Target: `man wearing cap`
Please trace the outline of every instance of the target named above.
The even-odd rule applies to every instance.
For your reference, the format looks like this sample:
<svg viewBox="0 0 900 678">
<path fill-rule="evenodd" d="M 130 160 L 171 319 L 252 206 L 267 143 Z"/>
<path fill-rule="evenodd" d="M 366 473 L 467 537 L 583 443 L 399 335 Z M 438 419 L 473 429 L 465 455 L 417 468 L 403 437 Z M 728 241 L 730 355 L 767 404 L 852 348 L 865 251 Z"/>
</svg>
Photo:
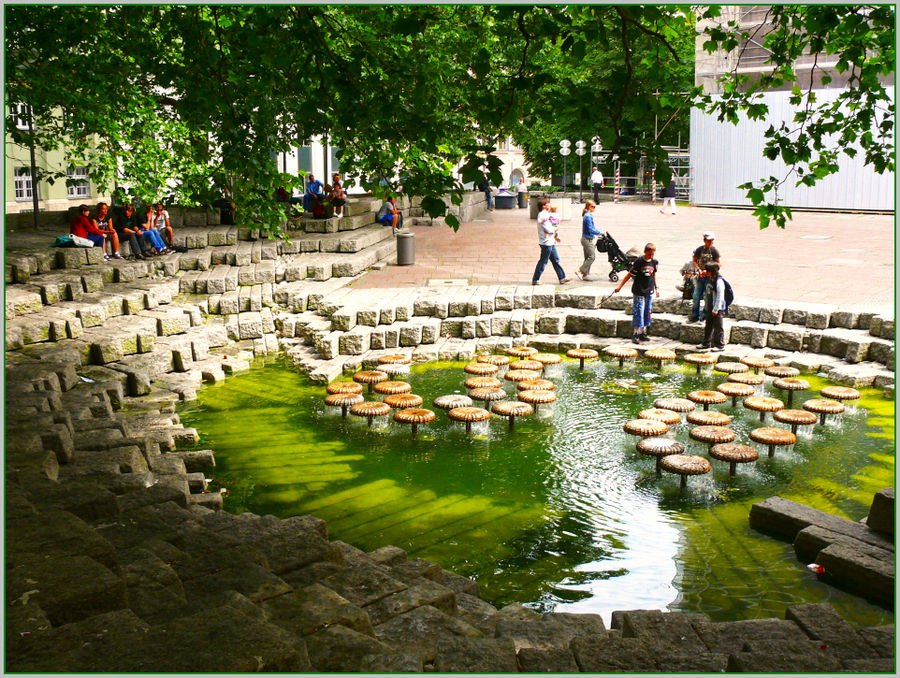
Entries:
<svg viewBox="0 0 900 678">
<path fill-rule="evenodd" d="M 705 268 L 708 263 L 713 262 L 720 265 L 720 256 L 718 250 L 713 246 L 714 234 L 712 231 L 707 231 L 702 234 L 704 244 L 696 249 L 693 254 L 693 264 L 699 270 L 699 274 L 696 280 L 693 297 L 693 303 L 692 310 L 689 322 L 699 322 L 700 316 L 700 304 L 706 290 L 706 287 L 710 279 L 707 275 Z"/>
</svg>

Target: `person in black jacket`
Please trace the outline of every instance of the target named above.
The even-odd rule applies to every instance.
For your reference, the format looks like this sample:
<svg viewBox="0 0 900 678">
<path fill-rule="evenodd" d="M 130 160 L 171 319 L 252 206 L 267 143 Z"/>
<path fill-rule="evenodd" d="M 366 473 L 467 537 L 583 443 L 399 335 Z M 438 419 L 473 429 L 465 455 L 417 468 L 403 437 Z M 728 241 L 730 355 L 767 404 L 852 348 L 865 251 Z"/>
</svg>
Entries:
<svg viewBox="0 0 900 678">
<path fill-rule="evenodd" d="M 489 179 L 486 173 L 483 173 L 483 177 L 482 181 L 478 185 L 478 189 L 485 193 L 487 205 L 487 209 L 492 210 L 494 209 L 493 200 L 490 183 Z"/>
<path fill-rule="evenodd" d="M 663 203 L 659 213 L 664 214 L 666 205 L 667 203 L 671 204 L 671 214 L 676 215 L 676 205 L 675 201 L 676 195 L 675 181 L 673 177 L 667 186 L 663 191 L 662 195 L 663 199 Z"/>
</svg>

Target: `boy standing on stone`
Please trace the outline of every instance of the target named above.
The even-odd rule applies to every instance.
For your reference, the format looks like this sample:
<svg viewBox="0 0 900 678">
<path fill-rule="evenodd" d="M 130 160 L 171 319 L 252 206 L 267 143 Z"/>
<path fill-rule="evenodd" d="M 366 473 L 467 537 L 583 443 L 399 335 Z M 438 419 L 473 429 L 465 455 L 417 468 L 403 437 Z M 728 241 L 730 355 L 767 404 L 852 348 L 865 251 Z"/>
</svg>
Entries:
<svg viewBox="0 0 900 678">
<path fill-rule="evenodd" d="M 652 243 L 646 243 L 643 257 L 637 258 L 618 286 L 613 293 L 618 293 L 629 279 L 635 279 L 632 286 L 633 302 L 633 322 L 634 334 L 632 340 L 635 344 L 649 340 L 647 329 L 650 325 L 653 296 L 659 297 L 659 290 L 656 284 L 655 276 L 658 269 L 658 262 L 654 257 L 656 246 Z"/>
</svg>

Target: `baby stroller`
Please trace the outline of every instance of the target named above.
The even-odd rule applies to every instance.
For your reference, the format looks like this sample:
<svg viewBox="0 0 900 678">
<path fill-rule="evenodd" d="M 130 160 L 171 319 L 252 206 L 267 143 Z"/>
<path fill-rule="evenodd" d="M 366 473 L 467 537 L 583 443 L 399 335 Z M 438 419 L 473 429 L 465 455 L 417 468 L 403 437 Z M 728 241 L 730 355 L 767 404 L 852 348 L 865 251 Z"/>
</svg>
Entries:
<svg viewBox="0 0 900 678">
<path fill-rule="evenodd" d="M 597 239 L 596 244 L 597 250 L 602 253 L 606 253 L 611 267 L 608 279 L 612 282 L 618 282 L 618 272 L 630 269 L 636 257 L 627 255 L 621 250 L 616 242 L 608 232 L 600 235 Z"/>
</svg>

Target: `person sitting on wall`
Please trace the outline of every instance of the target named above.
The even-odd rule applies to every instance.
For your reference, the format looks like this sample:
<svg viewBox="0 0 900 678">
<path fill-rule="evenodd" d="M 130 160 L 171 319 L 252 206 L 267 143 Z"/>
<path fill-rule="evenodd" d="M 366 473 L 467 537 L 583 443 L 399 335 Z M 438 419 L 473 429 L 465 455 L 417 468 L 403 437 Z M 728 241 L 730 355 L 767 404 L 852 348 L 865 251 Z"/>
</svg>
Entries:
<svg viewBox="0 0 900 678">
<path fill-rule="evenodd" d="M 153 249 L 155 254 L 168 254 L 174 250 L 167 248 L 158 231 L 153 226 L 154 219 L 153 208 L 151 205 L 147 205 L 143 213 L 137 220 L 137 226 L 140 231 L 142 236 L 148 241 Z"/>
<path fill-rule="evenodd" d="M 311 212 L 317 203 L 321 203 L 324 199 L 324 191 L 322 182 L 316 179 L 313 174 L 309 174 L 306 190 L 303 199 L 303 205 L 304 211 Z"/>
<path fill-rule="evenodd" d="M 330 201 L 334 209 L 334 216 L 339 217 L 343 216 L 343 209 L 346 202 L 346 192 L 343 188 L 341 180 L 340 174 L 336 173 L 333 176 L 333 182 L 330 194 Z"/>
<path fill-rule="evenodd" d="M 396 234 L 402 227 L 402 215 L 397 208 L 394 195 L 389 195 L 379 210 L 376 217 L 376 222 L 385 225 L 391 225 L 393 234 Z"/>
<path fill-rule="evenodd" d="M 130 246 L 132 254 L 135 259 L 145 259 L 150 257 L 149 251 L 150 247 L 141 234 L 135 213 L 134 206 L 130 204 L 125 204 L 123 208 L 123 212 L 118 218 L 114 219 L 114 227 L 119 239 L 128 242 Z"/>
<path fill-rule="evenodd" d="M 94 220 L 94 224 L 100 232 L 105 235 L 113 250 L 113 255 L 105 255 L 106 259 L 112 258 L 121 259 L 123 258 L 119 251 L 119 243 L 118 236 L 112 224 L 112 216 L 109 212 L 108 205 L 104 201 L 97 204 Z"/>
<path fill-rule="evenodd" d="M 153 225 L 165 242 L 170 249 L 174 242 L 174 234 L 172 229 L 168 212 L 163 207 L 161 203 L 154 204 L 154 218 Z"/>
<path fill-rule="evenodd" d="M 80 205 L 77 216 L 72 221 L 70 225 L 70 232 L 72 235 L 87 239 L 93 242 L 95 246 L 100 247 L 103 252 L 104 259 L 109 259 L 105 252 L 105 244 L 106 236 L 96 226 L 93 220 L 89 218 L 90 208 L 86 205 Z"/>
</svg>

